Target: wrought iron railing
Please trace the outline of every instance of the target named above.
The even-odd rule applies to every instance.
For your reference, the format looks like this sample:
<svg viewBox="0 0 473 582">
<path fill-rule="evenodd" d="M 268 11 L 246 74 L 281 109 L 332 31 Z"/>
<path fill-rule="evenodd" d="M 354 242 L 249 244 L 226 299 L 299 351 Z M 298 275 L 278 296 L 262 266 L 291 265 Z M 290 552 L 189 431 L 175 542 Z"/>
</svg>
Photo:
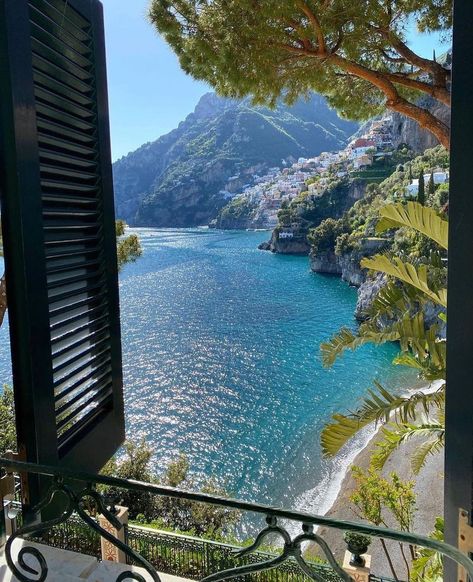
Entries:
<svg viewBox="0 0 473 582">
<path fill-rule="evenodd" d="M 128 546 L 150 562 L 157 571 L 193 580 L 201 580 L 220 570 L 225 570 L 240 565 L 246 565 L 274 559 L 277 554 L 267 551 L 257 550 L 249 555 L 237 558 L 235 556 L 243 547 L 217 541 L 129 524 L 127 528 L 126 542 Z M 66 522 L 52 528 L 41 536 L 41 543 L 54 547 L 90 555 L 100 559 L 101 551 L 100 534 L 94 530 L 90 530 L 77 515 L 73 515 Z M 305 575 L 294 561 L 287 561 L 276 568 L 258 573 L 258 582 L 305 582 Z M 340 578 L 334 573 L 331 567 L 322 563 L 308 560 L 308 565 L 316 571 L 327 582 L 339 582 Z M 382 578 L 379 582 L 394 582 L 390 579 Z"/>
<path fill-rule="evenodd" d="M 67 522 L 74 513 L 93 531 L 123 551 L 131 562 L 144 568 L 155 582 L 160 582 L 158 571 L 159 565 L 143 543 L 123 543 L 99 525 L 90 512 L 91 504 L 97 513 L 103 514 L 113 527 L 120 531 L 122 525 L 108 508 L 102 495 L 97 491 L 96 486 L 100 485 L 176 499 L 208 504 L 260 516 L 266 523 L 251 546 L 241 549 L 229 548 L 225 560 L 216 558 L 208 561 L 207 568 L 195 573 L 195 577 L 203 577 L 204 582 L 214 582 L 267 572 L 273 569 L 297 565 L 301 572 L 316 582 L 331 580 L 353 582 L 352 578 L 337 562 L 327 543 L 315 530 L 318 525 L 353 532 L 433 550 L 457 562 L 473 580 L 473 561 L 455 547 L 424 536 L 349 521 L 345 521 L 215 496 L 208 494 L 183 491 L 169 487 L 99 475 L 93 475 L 68 469 L 43 466 L 0 458 L 0 467 L 8 473 L 27 473 L 51 477 L 51 485 L 45 498 L 34 510 L 41 512 L 62 497 L 63 508 L 59 517 L 41 523 L 20 528 L 7 540 L 5 554 L 9 568 L 21 582 L 46 581 L 48 566 L 41 552 L 35 546 L 23 546 L 15 560 L 12 554 L 12 546 L 15 538 L 28 538 L 46 532 Z M 318 546 L 327 561 L 326 565 L 311 564 L 305 560 L 302 546 L 306 541 Z M 280 541 L 280 552 L 277 556 L 257 551 L 268 540 L 268 536 L 276 536 Z M 35 571 L 24 562 L 27 555 L 36 558 L 39 570 Z M 120 580 L 131 579 L 144 582 L 144 578 L 135 572 L 120 576 Z M 290 535 L 287 523 L 300 525 L 300 533 L 294 536 Z M 228 564 L 232 557 L 235 561 L 230 568 Z M 139 547 L 142 553 L 135 550 Z"/>
</svg>

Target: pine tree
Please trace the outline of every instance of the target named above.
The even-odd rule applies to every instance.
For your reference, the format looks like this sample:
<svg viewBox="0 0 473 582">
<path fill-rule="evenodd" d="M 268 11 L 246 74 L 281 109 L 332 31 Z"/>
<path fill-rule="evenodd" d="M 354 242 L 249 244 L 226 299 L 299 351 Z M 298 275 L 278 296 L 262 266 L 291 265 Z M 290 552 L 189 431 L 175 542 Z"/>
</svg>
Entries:
<svg viewBox="0 0 473 582">
<path fill-rule="evenodd" d="M 419 176 L 417 201 L 421 204 L 425 206 L 425 183 L 423 170 L 421 169 Z"/>
<path fill-rule="evenodd" d="M 435 173 L 431 172 L 428 184 L 427 191 L 429 195 L 433 195 L 435 192 L 435 187 L 434 174 Z"/>
<path fill-rule="evenodd" d="M 362 2 L 350 0 L 267 0 L 260 2 L 248 0 L 150 0 L 149 19 L 176 53 L 185 72 L 202 81 L 208 82 L 220 95 L 235 98 L 251 96 L 256 103 L 274 105 L 281 96 L 291 103 L 313 91 L 326 96 L 331 106 L 342 112 L 344 117 L 363 119 L 379 114 L 387 107 L 419 122 L 448 149 L 450 133 L 448 125 L 430 110 L 419 104 L 419 93 L 431 96 L 450 108 L 450 71 L 435 60 L 421 57 L 406 42 L 405 30 L 414 18 L 421 32 L 439 32 L 449 36 L 452 25 L 452 0 L 373 0 Z"/>
</svg>

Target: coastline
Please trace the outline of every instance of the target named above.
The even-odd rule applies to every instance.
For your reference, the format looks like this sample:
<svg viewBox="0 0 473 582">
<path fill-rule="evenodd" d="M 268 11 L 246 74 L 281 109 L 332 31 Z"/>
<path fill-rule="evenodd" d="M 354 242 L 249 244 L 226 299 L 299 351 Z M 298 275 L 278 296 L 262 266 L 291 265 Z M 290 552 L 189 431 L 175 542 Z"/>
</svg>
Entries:
<svg viewBox="0 0 473 582">
<path fill-rule="evenodd" d="M 388 460 L 381 474 L 387 478 L 393 472 L 397 473 L 402 480 L 411 480 L 415 482 L 414 490 L 417 496 L 417 509 L 414 521 L 414 529 L 416 533 L 427 535 L 433 530 L 436 517 L 443 515 L 443 491 L 444 461 L 443 454 L 439 453 L 428 458 L 425 466 L 418 475 L 414 475 L 411 468 L 410 457 L 419 444 L 416 440 L 405 442 L 400 450 L 395 451 Z M 325 513 L 326 516 L 344 520 L 359 521 L 350 501 L 350 497 L 356 488 L 356 483 L 351 474 L 351 466 L 357 466 L 365 470 L 369 469 L 371 455 L 377 444 L 381 439 L 380 430 L 383 425 L 376 427 L 371 426 L 371 436 L 363 448 L 359 449 L 351 463 L 346 469 L 334 501 Z M 319 528 L 319 533 L 327 542 L 338 559 L 342 558 L 346 549 L 346 545 L 342 538 L 343 532 L 338 531 L 327 528 Z M 391 575 L 387 563 L 378 546 L 380 542 L 374 542 L 370 549 L 373 556 L 373 570 L 376 574 Z M 439 383 L 428 384 L 422 383 L 411 388 L 408 393 L 421 391 L 428 392 L 438 389 Z M 398 560 L 394 557 L 395 563 L 401 563 L 401 555 Z M 395 526 L 395 523 L 388 523 L 389 526 Z M 398 550 L 394 547 L 393 554 Z M 402 572 L 402 566 L 398 569 Z"/>
</svg>

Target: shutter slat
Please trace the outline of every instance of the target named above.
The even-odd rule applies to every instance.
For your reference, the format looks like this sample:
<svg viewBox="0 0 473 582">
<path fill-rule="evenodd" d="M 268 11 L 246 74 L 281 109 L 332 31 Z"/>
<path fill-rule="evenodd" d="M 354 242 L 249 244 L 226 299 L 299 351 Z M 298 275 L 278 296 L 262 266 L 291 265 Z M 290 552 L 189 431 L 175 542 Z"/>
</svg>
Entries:
<svg viewBox="0 0 473 582">
<path fill-rule="evenodd" d="M 46 123 L 52 121 L 60 127 L 67 130 L 89 132 L 85 134 L 92 138 L 94 137 L 95 125 L 92 123 L 87 122 L 76 116 L 65 112 L 56 107 L 51 103 L 50 105 L 46 105 L 42 100 L 38 100 L 37 105 L 37 113 L 42 120 Z"/>
<path fill-rule="evenodd" d="M 44 143 L 52 146 L 56 148 L 60 151 L 69 151 L 81 153 L 95 158 L 97 152 L 93 147 L 96 142 L 96 135 L 78 131 L 71 127 L 40 116 L 38 116 L 38 128 L 40 131 L 39 140 L 40 146 Z M 78 147 L 83 149 L 73 149 Z M 65 142 L 66 138 L 69 141 Z"/>
<path fill-rule="evenodd" d="M 76 406 L 72 412 L 64 418 L 60 420 L 57 424 L 58 433 L 61 434 L 61 429 L 71 423 L 71 422 L 82 414 L 98 407 L 112 394 L 112 386 L 110 381 L 106 385 L 91 396 L 86 397 L 95 390 L 91 390 L 86 394 L 82 395 L 83 402 L 80 405 Z"/>
<path fill-rule="evenodd" d="M 63 22 L 55 20 L 52 16 L 55 13 L 50 10 L 47 12 L 38 10 L 31 2 L 30 6 L 30 11 L 31 21 L 60 39 L 65 41 L 69 47 L 73 48 L 77 52 L 89 59 L 93 57 L 89 36 L 78 29 L 70 27 L 64 26 Z"/>
<path fill-rule="evenodd" d="M 83 185 L 57 180 L 42 180 L 41 183 L 42 186 L 45 191 L 53 190 L 61 190 L 75 192 L 82 192 L 90 194 L 97 191 L 96 185 Z"/>
<path fill-rule="evenodd" d="M 70 340 L 75 337 L 79 334 L 89 329 L 92 329 L 97 326 L 102 324 L 107 318 L 109 314 L 105 313 L 100 316 L 93 319 L 88 319 L 87 322 L 82 325 L 77 325 L 77 322 L 73 329 L 62 333 L 57 335 L 52 335 L 51 343 L 53 347 L 59 342 Z M 90 310 L 88 313 L 90 314 Z"/>
<path fill-rule="evenodd" d="M 87 83 L 92 79 L 92 73 L 88 70 L 78 65 L 60 53 L 53 47 L 42 42 L 38 37 L 32 36 L 32 42 L 33 54 L 44 59 L 49 68 L 51 65 L 62 70 L 82 82 Z"/>
<path fill-rule="evenodd" d="M 94 94 L 94 88 L 89 85 L 62 68 L 51 62 L 39 54 L 35 53 L 32 55 L 33 61 L 33 70 L 38 73 L 42 73 L 52 78 L 75 91 L 82 93 L 86 97 L 92 97 Z"/>
<path fill-rule="evenodd" d="M 71 373 L 82 367 L 83 365 L 87 366 L 95 358 L 109 352 L 108 338 L 104 338 L 95 344 L 94 349 L 94 355 L 92 356 L 89 346 L 82 350 L 78 350 L 73 356 L 67 359 L 61 360 L 58 362 L 53 362 L 53 371 L 56 377 L 63 379 L 63 376 L 57 377 L 61 373 Z"/>
<path fill-rule="evenodd" d="M 72 167 L 75 169 L 80 168 L 90 172 L 97 168 L 97 161 L 88 159 L 82 157 L 74 156 L 62 153 L 58 153 L 50 150 L 40 149 L 40 156 L 41 160 L 49 164 L 55 163 L 60 165 L 62 167 Z"/>
<path fill-rule="evenodd" d="M 103 341 L 109 338 L 107 334 L 107 325 L 105 325 L 100 328 L 85 335 L 76 341 L 70 343 L 64 347 L 55 351 L 53 349 L 53 358 L 55 362 L 62 362 L 64 357 L 72 352 L 74 358 L 76 353 L 82 353 L 82 348 L 87 348 L 87 352 L 91 341 L 99 340 Z M 94 344 L 97 345 L 98 341 Z"/>
<path fill-rule="evenodd" d="M 99 179 L 98 175 L 96 173 L 92 173 L 85 171 L 73 170 L 48 164 L 42 164 L 41 175 L 44 176 L 52 176 L 57 178 L 68 179 L 75 179 L 79 181 L 79 183 L 84 182 L 92 182 L 95 187 Z"/>
<path fill-rule="evenodd" d="M 56 378 L 55 379 L 53 386 L 56 393 L 61 387 L 65 386 L 72 381 L 82 382 L 86 376 L 84 376 L 84 372 L 90 373 L 89 372 L 91 368 L 95 370 L 99 369 L 107 363 L 110 364 L 111 362 L 110 354 L 109 350 L 104 350 L 101 352 L 96 354 L 89 360 L 85 362 L 68 372 Z"/>
<path fill-rule="evenodd" d="M 64 4 L 64 1 L 44 0 L 30 0 L 29 5 L 33 10 L 37 9 L 42 14 L 48 15 L 55 22 L 70 32 L 74 32 L 76 37 L 80 38 L 85 42 L 90 43 L 90 23 L 78 15 L 76 11 Z"/>
<path fill-rule="evenodd" d="M 61 56 L 65 57 L 67 61 L 85 71 L 90 71 L 93 65 L 92 61 L 84 55 L 84 51 L 76 50 L 76 43 L 63 37 L 57 36 L 56 27 L 51 25 L 51 23 L 44 19 L 41 25 L 33 16 L 31 20 L 33 37 L 52 53 L 58 53 L 58 57 L 54 57 L 56 61 L 62 64 L 63 60 Z"/>
<path fill-rule="evenodd" d="M 45 103 L 51 103 L 60 110 L 64 110 L 65 112 L 82 119 L 89 120 L 94 118 L 95 112 L 90 107 L 88 108 L 78 104 L 69 98 L 66 99 L 61 95 L 55 92 L 37 85 L 35 90 L 35 94 L 38 99 Z"/>
<path fill-rule="evenodd" d="M 111 394 L 106 394 L 100 401 L 96 402 L 94 407 L 88 412 L 84 410 L 84 414 L 75 419 L 74 425 L 66 431 L 62 430 L 58 430 L 60 447 L 64 448 L 67 446 L 69 441 L 75 438 L 77 434 L 84 430 L 84 428 L 94 423 L 99 415 L 103 414 L 106 410 L 111 408 L 112 404 L 112 399 Z"/>
<path fill-rule="evenodd" d="M 62 83 L 57 77 L 53 77 L 40 70 L 36 69 L 33 72 L 36 90 L 42 88 L 48 90 L 54 94 L 59 95 L 81 106 L 93 108 L 95 107 L 94 95 L 88 96 L 83 92 L 75 89 L 69 85 Z"/>
<path fill-rule="evenodd" d="M 84 405 L 79 405 L 80 402 L 84 400 L 89 396 L 91 391 L 96 393 L 90 398 L 89 403 L 97 400 L 97 395 L 102 394 L 105 389 L 111 389 L 111 383 L 109 379 L 104 380 L 101 384 L 99 380 L 87 387 L 87 392 L 80 392 L 72 397 L 63 404 L 56 409 L 56 414 L 58 418 L 72 408 L 73 410 L 70 416 L 74 416 L 82 411 Z"/>
<path fill-rule="evenodd" d="M 87 374 L 82 374 L 81 379 L 72 384 L 62 384 L 56 388 L 55 402 L 58 403 L 65 398 L 73 393 L 84 385 L 89 385 L 90 382 L 99 381 L 104 377 L 111 373 L 110 360 L 105 360 L 102 364 L 95 368 Z"/>
<path fill-rule="evenodd" d="M 89 318 L 93 320 L 97 313 L 106 311 L 105 315 L 108 316 L 106 303 L 100 300 L 95 299 L 96 305 L 91 306 L 89 301 L 83 302 L 79 302 L 69 305 L 67 311 L 57 311 L 51 314 L 51 333 L 52 341 L 61 335 L 73 330 L 78 323 L 80 324 L 85 319 Z"/>
</svg>

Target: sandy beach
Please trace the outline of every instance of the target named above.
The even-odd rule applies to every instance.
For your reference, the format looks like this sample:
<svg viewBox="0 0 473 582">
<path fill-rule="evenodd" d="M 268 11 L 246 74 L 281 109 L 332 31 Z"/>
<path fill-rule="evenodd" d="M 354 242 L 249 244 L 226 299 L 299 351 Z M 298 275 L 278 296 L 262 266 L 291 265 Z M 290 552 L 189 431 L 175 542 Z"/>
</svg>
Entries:
<svg viewBox="0 0 473 582">
<path fill-rule="evenodd" d="M 398 450 L 391 455 L 382 472 L 382 476 L 387 476 L 394 471 L 404 480 L 410 480 L 415 481 L 415 491 L 417 495 L 417 509 L 415 518 L 414 529 L 416 533 L 427 535 L 433 530 L 436 516 L 443 515 L 443 491 L 444 463 L 443 452 L 429 457 L 425 466 L 417 476 L 412 472 L 410 456 L 417 447 L 420 441 L 414 440 L 407 442 Z M 355 521 L 359 520 L 350 501 L 350 497 L 355 489 L 356 485 L 349 468 L 342 482 L 338 496 L 326 515 L 335 518 Z M 393 577 L 379 541 L 374 541 L 369 552 L 372 556 L 372 572 L 377 575 Z M 347 546 L 342 538 L 343 532 L 321 527 L 318 531 L 329 544 L 338 559 L 342 559 Z M 370 457 L 377 443 L 381 438 L 378 430 L 365 447 L 355 458 L 353 465 L 366 470 L 370 464 Z M 406 569 L 399 550 L 399 545 L 394 542 L 389 542 L 389 550 L 394 561 L 399 579 L 403 580 L 407 579 Z M 388 523 L 389 526 L 396 527 L 395 523 Z"/>
</svg>

